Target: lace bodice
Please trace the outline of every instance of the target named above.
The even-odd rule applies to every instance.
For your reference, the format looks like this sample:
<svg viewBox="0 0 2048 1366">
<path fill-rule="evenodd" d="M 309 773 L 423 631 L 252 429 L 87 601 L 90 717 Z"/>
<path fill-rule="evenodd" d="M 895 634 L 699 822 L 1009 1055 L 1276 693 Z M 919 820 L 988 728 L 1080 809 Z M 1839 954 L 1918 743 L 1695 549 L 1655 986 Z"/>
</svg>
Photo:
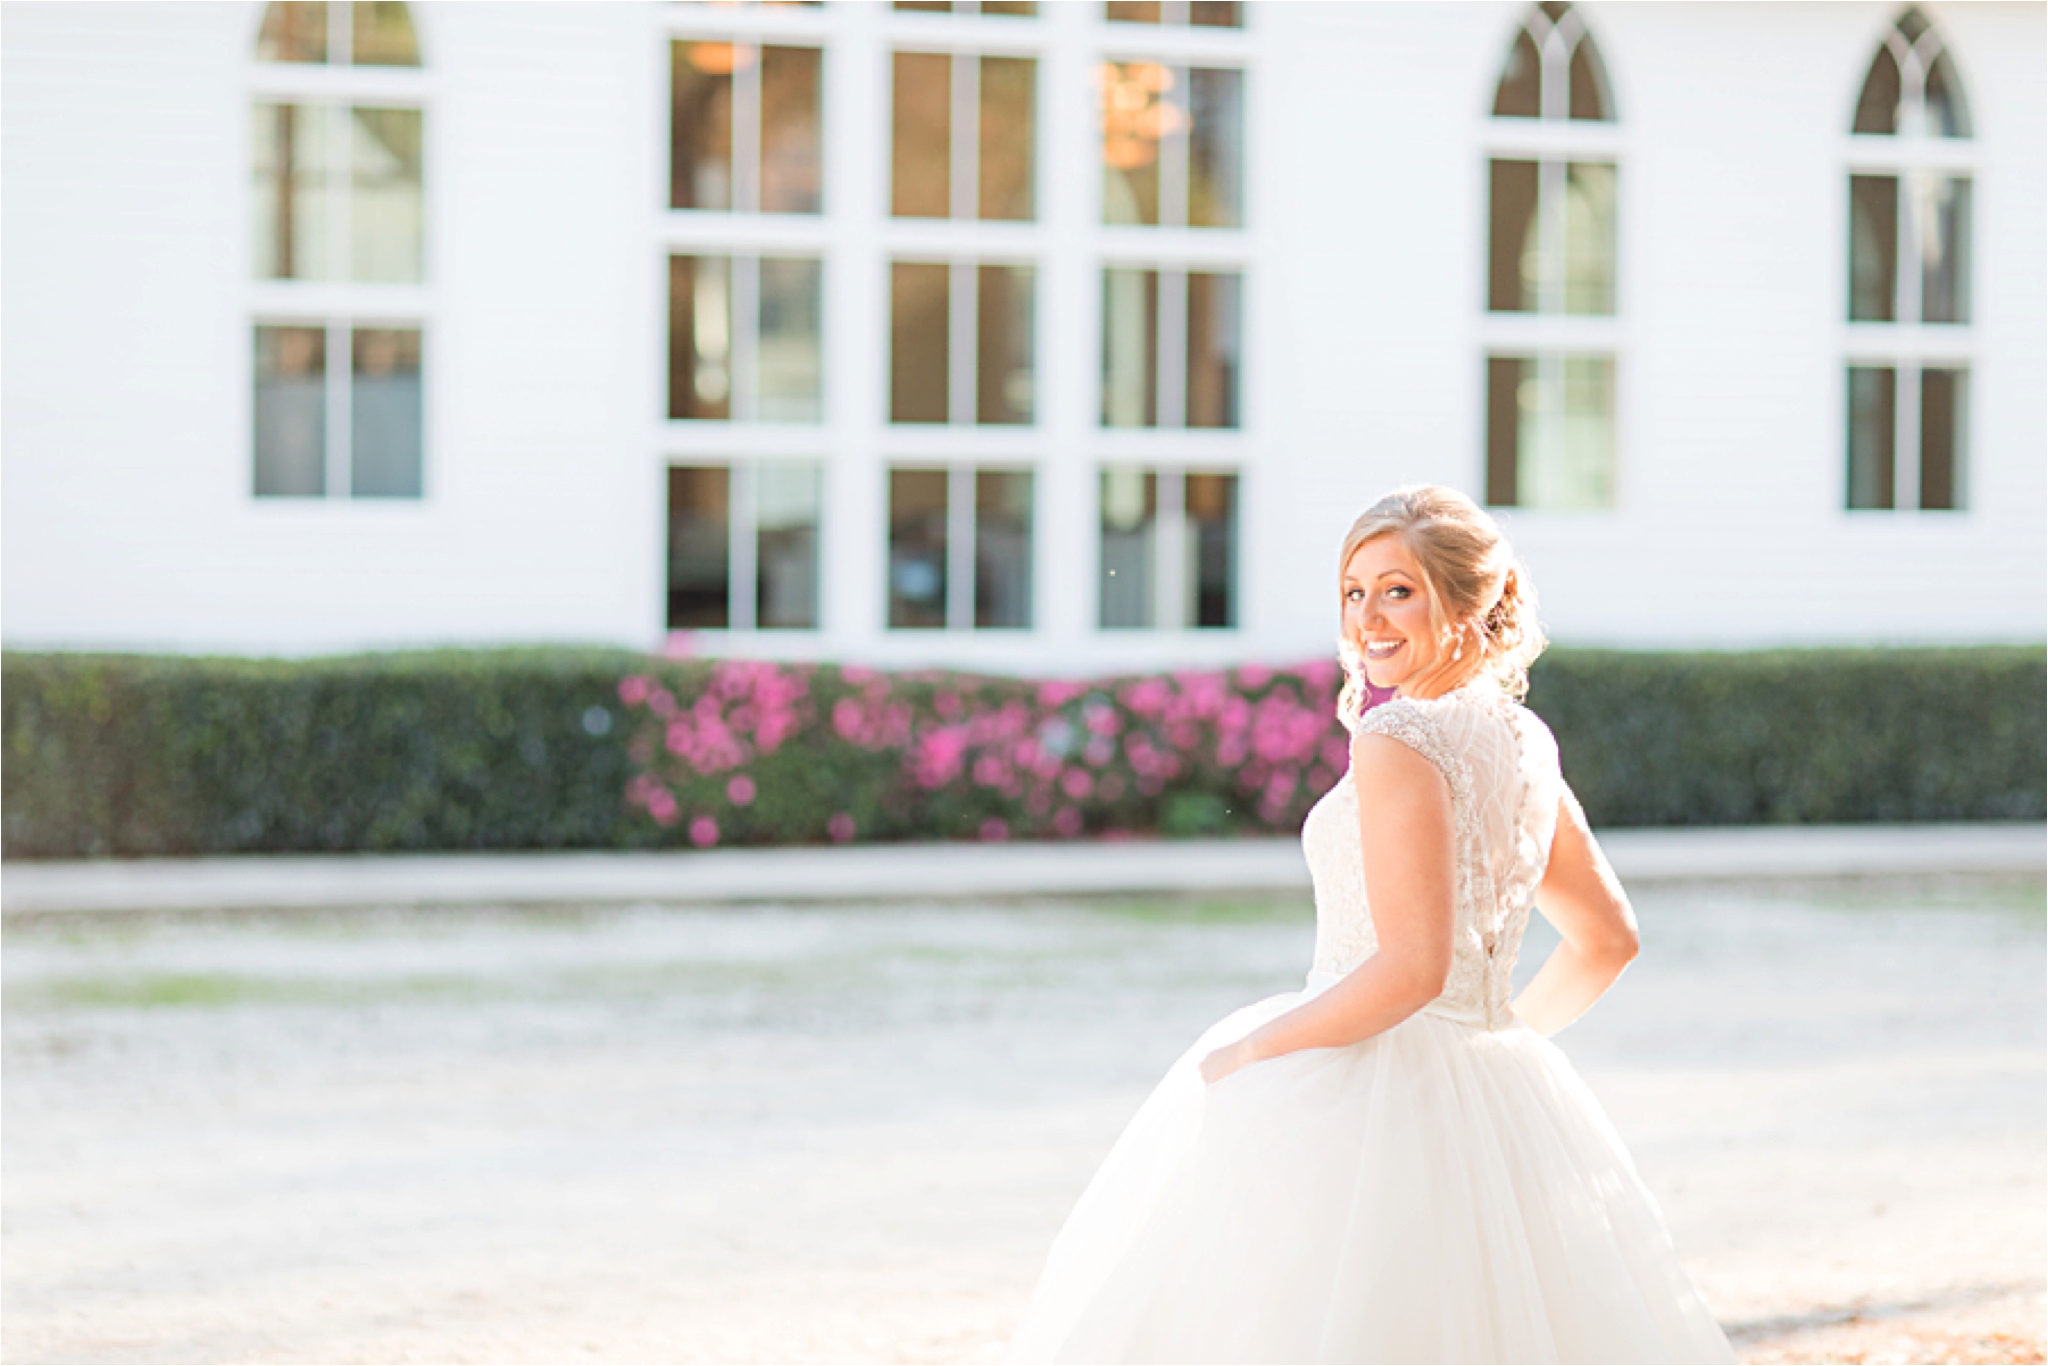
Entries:
<svg viewBox="0 0 2048 1366">
<path fill-rule="evenodd" d="M 1443 993 L 1425 1011 L 1494 1029 L 1509 1022 L 1510 975 L 1550 851 L 1563 784 L 1554 740 L 1540 718 L 1481 683 L 1429 700 L 1394 699 L 1368 711 L 1354 728 L 1354 742 L 1368 735 L 1387 734 L 1425 757 L 1444 775 L 1452 797 L 1455 861 L 1454 958 Z M 1348 773 L 1312 807 L 1303 827 L 1303 843 L 1314 886 L 1317 920 L 1314 970 L 1319 974 L 1347 974 L 1373 954 L 1377 941 L 1367 901 L 1357 785 Z"/>
</svg>

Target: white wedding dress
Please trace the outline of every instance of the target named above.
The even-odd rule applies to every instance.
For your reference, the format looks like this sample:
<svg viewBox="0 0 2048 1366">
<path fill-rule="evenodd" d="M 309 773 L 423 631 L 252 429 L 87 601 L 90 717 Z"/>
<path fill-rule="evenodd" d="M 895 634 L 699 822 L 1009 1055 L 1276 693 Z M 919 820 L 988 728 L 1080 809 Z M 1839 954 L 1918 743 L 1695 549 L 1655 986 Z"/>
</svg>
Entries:
<svg viewBox="0 0 2048 1366">
<path fill-rule="evenodd" d="M 1354 782 L 1345 777 L 1309 812 L 1302 834 L 1318 911 L 1314 963 L 1305 988 L 1240 1009 L 1201 1035 L 1146 1100 L 1090 1184 L 1057 1241 L 1009 1354 L 1015 1362 L 1727 1362 L 1733 1351 L 1682 1268 L 1657 1208 L 1598 1103 L 1558 1050 L 1509 1011 L 1510 974 L 1549 852 L 1563 787 L 1554 741 L 1540 719 L 1481 684 L 1428 701 L 1394 700 L 1365 713 L 1357 733 L 1392 735 L 1441 770 L 1453 797 L 1456 861 L 1455 958 L 1444 992 L 1417 1015 L 1356 1045 L 1300 1051 L 1248 1066 L 1210 1088 L 1197 1071 L 1203 1056 L 1332 985 L 1374 953 Z"/>
</svg>

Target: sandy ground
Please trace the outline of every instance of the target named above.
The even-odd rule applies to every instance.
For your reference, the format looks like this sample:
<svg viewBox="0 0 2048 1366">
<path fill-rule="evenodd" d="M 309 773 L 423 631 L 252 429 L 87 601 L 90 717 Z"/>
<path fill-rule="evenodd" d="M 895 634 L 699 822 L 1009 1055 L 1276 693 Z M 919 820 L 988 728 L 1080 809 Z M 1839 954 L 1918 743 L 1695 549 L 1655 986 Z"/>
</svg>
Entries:
<svg viewBox="0 0 2048 1366">
<path fill-rule="evenodd" d="M 1186 902 L 329 915 L 266 918 L 11 922 L 5 927 L 0 1350 L 6 1361 L 982 1361 L 995 1359 L 1064 1213 L 1146 1088 L 1200 1028 L 1238 1004 L 1297 985 L 1311 943 L 1307 907 Z M 2043 889 L 2038 879 L 1638 890 L 1647 953 L 1608 1001 L 1561 1039 L 1628 1139 L 1701 1288 L 1749 1361 L 2041 1361 L 2048 1205 Z"/>
</svg>

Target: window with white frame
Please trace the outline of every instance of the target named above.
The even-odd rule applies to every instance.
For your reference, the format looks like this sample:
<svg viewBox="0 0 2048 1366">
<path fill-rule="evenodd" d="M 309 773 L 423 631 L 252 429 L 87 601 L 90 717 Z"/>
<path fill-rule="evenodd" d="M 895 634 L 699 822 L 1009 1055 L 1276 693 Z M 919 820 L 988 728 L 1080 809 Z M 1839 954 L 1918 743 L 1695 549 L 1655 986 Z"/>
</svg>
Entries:
<svg viewBox="0 0 2048 1366">
<path fill-rule="evenodd" d="M 820 530 L 823 502 L 823 469 L 817 462 L 760 460 L 670 466 L 667 475 L 667 537 L 666 622 L 671 631 L 702 629 L 739 630 L 815 629 L 819 626 Z"/>
<path fill-rule="evenodd" d="M 252 490 L 257 497 L 422 497 L 424 452 L 423 339 L 426 317 L 424 80 L 411 13 L 403 3 L 279 3 L 263 9 L 251 79 L 252 409 Z"/>
<path fill-rule="evenodd" d="M 960 463 L 942 466 L 895 465 L 888 472 L 887 622 L 890 629 L 1031 629 L 1033 622 L 1033 522 L 1035 478 L 1029 469 L 982 467 Z"/>
<path fill-rule="evenodd" d="M 1937 28 L 1915 7 L 1899 14 L 1880 41 L 1857 102 L 1850 135 L 1846 399 L 1846 506 L 1852 510 L 1957 510 L 1965 507 L 1971 341 L 1973 149 L 1971 122 L 1959 74 Z"/>
<path fill-rule="evenodd" d="M 1237 473 L 1134 466 L 1104 466 L 1099 478 L 1100 590 L 1097 618 L 1102 629 L 1234 628 L 1237 623 L 1238 535 L 1238 478 Z"/>
<path fill-rule="evenodd" d="M 892 423 L 1029 426 L 1036 421 L 1037 268 L 1034 256 L 991 252 L 988 239 L 1006 223 L 1037 235 L 1038 62 L 1035 53 L 985 51 L 1005 33 L 1001 27 L 959 30 L 954 47 L 918 51 L 902 45 L 891 53 L 890 235 L 899 243 L 889 275 L 889 419 Z M 1028 11 L 984 5 L 955 10 L 1015 17 Z M 925 251 L 901 249 L 921 235 Z M 1013 41 L 1029 30 L 1010 30 Z M 926 229 L 919 221 L 944 220 Z"/>
<path fill-rule="evenodd" d="M 1035 17 L 1039 9 L 1034 0 L 936 0 L 935 0 L 895 0 L 893 8 L 899 11 L 910 11 L 1019 17 Z"/>
<path fill-rule="evenodd" d="M 1029 425 L 1034 418 L 1035 274 L 1033 265 L 980 261 L 897 261 L 891 262 L 890 417 L 891 422 Z"/>
<path fill-rule="evenodd" d="M 1105 630 L 1235 629 L 1239 624 L 1239 474 L 1233 469 L 1190 467 L 1191 460 L 1238 464 L 1246 323 L 1245 254 L 1248 73 L 1218 36 L 1204 42 L 1200 64 L 1130 49 L 1139 25 L 1241 29 L 1241 5 L 1167 2 L 1106 4 L 1105 58 L 1097 64 L 1102 240 L 1100 314 L 1097 628 Z M 1161 455 L 1160 434 L 1199 431 L 1169 440 L 1204 452 Z"/>
<path fill-rule="evenodd" d="M 1102 220 L 1105 224 L 1238 229 L 1244 225 L 1244 73 L 1236 68 L 1187 66 L 1132 60 L 1104 62 L 1097 70 L 1102 113 Z"/>
<path fill-rule="evenodd" d="M 1104 6 L 1105 18 L 1112 23 L 1140 23 L 1173 26 L 1242 27 L 1244 6 L 1236 0 L 1110 0 Z"/>
<path fill-rule="evenodd" d="M 667 414 L 671 420 L 727 420 L 745 422 L 815 423 L 821 420 L 823 396 L 822 262 L 815 257 L 703 252 L 669 257 L 669 294 Z"/>
<path fill-rule="evenodd" d="M 1579 12 L 1568 4 L 1547 0 L 1528 9 L 1509 49 L 1489 123 L 1484 485 L 1488 504 L 1560 510 L 1611 508 L 1617 499 L 1616 370 L 1618 294 L 1618 144 L 1612 95 L 1603 62 Z"/>
<path fill-rule="evenodd" d="M 677 39 L 670 43 L 670 209 L 683 210 L 818 214 L 822 207 L 822 50 L 817 47 L 703 39 Z"/>
<path fill-rule="evenodd" d="M 1205 270 L 1171 266 L 1155 268 L 1114 265 L 1103 270 L 1102 321 L 1101 424 L 1106 427 L 1239 428 L 1240 343 L 1242 334 L 1242 276 L 1234 270 Z"/>
</svg>

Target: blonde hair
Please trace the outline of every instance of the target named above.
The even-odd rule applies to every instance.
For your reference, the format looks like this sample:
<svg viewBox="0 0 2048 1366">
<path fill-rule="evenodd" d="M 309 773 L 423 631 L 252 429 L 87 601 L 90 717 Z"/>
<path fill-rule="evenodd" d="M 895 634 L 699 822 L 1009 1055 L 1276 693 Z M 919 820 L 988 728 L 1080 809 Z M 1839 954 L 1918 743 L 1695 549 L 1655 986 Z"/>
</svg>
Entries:
<svg viewBox="0 0 2048 1366">
<path fill-rule="evenodd" d="M 1398 488 L 1379 499 L 1358 518 L 1344 538 L 1339 561 L 1340 597 L 1343 570 L 1359 546 L 1385 535 L 1397 535 L 1416 562 L 1427 588 L 1432 627 L 1446 647 L 1455 633 L 1470 633 L 1460 660 L 1447 653 L 1428 678 L 1447 691 L 1489 673 L 1507 696 L 1520 699 L 1527 691 L 1529 666 L 1549 643 L 1538 620 L 1534 589 L 1497 523 L 1465 494 L 1441 486 L 1417 485 Z M 1354 722 L 1365 696 L 1364 664 L 1357 643 L 1346 637 L 1339 642 L 1347 680 L 1338 704 L 1339 717 Z"/>
</svg>

